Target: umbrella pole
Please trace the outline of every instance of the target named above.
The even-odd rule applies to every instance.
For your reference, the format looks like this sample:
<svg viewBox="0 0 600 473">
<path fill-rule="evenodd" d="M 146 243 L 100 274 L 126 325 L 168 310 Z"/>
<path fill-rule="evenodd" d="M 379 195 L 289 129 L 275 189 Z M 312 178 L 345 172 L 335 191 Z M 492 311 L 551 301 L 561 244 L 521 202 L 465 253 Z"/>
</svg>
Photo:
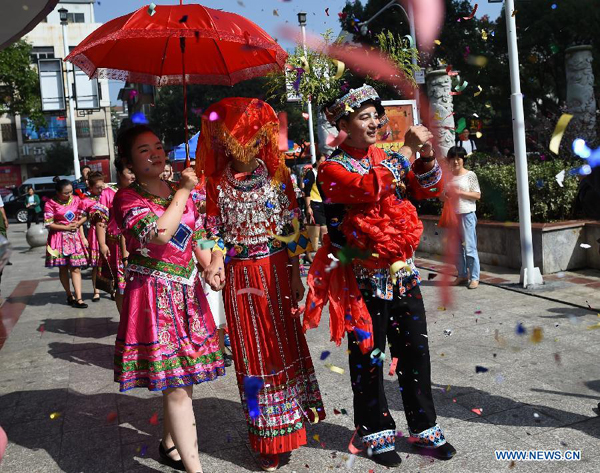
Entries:
<svg viewBox="0 0 600 473">
<path fill-rule="evenodd" d="M 180 46 L 182 54 L 182 67 L 183 101 L 184 127 L 185 141 L 185 149 L 186 155 L 185 166 L 186 168 L 190 167 L 189 145 L 188 140 L 188 125 L 187 102 L 187 86 L 186 82 L 185 61 L 185 37 L 180 37 Z"/>
</svg>

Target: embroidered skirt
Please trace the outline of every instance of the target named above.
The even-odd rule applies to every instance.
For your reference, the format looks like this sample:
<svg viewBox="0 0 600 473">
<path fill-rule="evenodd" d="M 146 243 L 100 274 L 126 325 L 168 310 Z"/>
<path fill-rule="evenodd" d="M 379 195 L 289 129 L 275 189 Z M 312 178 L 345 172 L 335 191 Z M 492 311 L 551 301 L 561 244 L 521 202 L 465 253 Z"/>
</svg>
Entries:
<svg viewBox="0 0 600 473">
<path fill-rule="evenodd" d="M 100 261 L 99 244 L 96 231 L 95 225 L 93 225 L 89 228 L 87 239 L 88 239 L 89 249 L 88 247 L 89 255 L 88 262 L 90 267 L 97 267 L 100 265 Z"/>
<path fill-rule="evenodd" d="M 291 317 L 291 293 L 287 251 L 283 250 L 268 257 L 252 260 L 232 259 L 226 266 L 227 282 L 224 292 L 226 314 L 239 391 L 249 430 L 250 441 L 254 450 L 266 454 L 287 452 L 306 444 L 305 424 L 311 412 L 323 420 L 325 415 L 320 393 L 308 347 L 298 318 Z M 247 375 L 264 379 L 264 384 L 258 394 L 259 416 L 253 419 L 249 415 L 247 402 L 244 390 L 244 380 Z M 238 294 L 239 289 L 254 288 L 265 292 L 262 296 L 246 293 Z"/>
<path fill-rule="evenodd" d="M 71 267 L 84 267 L 88 265 L 88 254 L 86 249 L 83 244 L 79 231 L 74 232 L 68 231 L 50 231 L 47 244 L 45 266 L 50 267 L 68 266 Z"/>
<path fill-rule="evenodd" d="M 101 257 L 100 272 L 101 276 L 108 279 L 113 279 L 115 282 L 115 289 L 120 294 L 124 294 L 126 284 L 125 275 L 125 269 L 123 264 L 119 236 L 111 235 L 107 233 L 106 238 L 106 243 L 109 249 L 110 254 L 107 260 Z"/>
<path fill-rule="evenodd" d="M 128 272 L 127 284 L 115 348 L 115 381 L 119 383 L 121 392 L 136 387 L 145 387 L 153 391 L 185 386 L 213 380 L 225 374 L 223 356 L 218 347 L 218 339 L 214 322 L 200 283 L 197 279 L 195 285 L 187 285 L 157 277 Z"/>
</svg>

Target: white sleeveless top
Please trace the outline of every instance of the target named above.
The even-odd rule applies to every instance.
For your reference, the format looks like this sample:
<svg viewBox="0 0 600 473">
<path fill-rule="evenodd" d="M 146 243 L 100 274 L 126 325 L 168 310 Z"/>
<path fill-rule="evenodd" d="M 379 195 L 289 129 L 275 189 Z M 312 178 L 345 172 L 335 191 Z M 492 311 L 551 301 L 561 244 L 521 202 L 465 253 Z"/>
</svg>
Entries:
<svg viewBox="0 0 600 473">
<path fill-rule="evenodd" d="M 455 188 L 464 192 L 481 192 L 476 174 L 472 171 L 468 171 L 464 174 L 459 176 L 453 176 L 451 183 Z M 476 201 L 472 199 L 462 198 L 458 198 L 455 210 L 456 214 L 464 214 L 476 211 Z"/>
</svg>

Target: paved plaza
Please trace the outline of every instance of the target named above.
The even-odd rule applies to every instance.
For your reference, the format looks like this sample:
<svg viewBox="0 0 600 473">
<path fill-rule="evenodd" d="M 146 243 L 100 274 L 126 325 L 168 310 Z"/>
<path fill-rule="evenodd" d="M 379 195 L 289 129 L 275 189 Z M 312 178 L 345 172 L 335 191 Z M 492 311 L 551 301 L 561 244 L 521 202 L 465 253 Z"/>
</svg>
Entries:
<svg viewBox="0 0 600 473">
<path fill-rule="evenodd" d="M 423 270 L 423 292 L 427 311 L 435 399 L 439 422 L 459 453 L 452 461 L 442 462 L 416 454 L 404 438 L 407 429 L 396 377 L 386 376 L 386 389 L 399 434 L 397 446 L 404 463 L 396 471 L 467 472 L 513 471 L 534 472 L 600 472 L 600 419 L 597 408 L 600 397 L 600 329 L 598 311 L 587 309 L 584 296 L 576 308 L 573 298 L 560 302 L 564 284 L 553 293 L 552 285 L 532 295 L 485 283 L 476 290 L 453 288 L 453 307 L 442 307 L 436 278 L 428 280 L 429 270 Z M 9 445 L 0 467 L 0 473 L 63 472 L 73 473 L 173 471 L 157 463 L 162 395 L 138 388 L 122 395 L 113 381 L 112 358 L 118 318 L 114 303 L 104 295 L 100 302 L 92 305 L 89 272 L 85 272 L 84 295 L 91 306 L 85 311 L 67 307 L 57 271 L 44 268 L 44 248 L 29 250 L 24 239 L 25 225 L 14 224 L 8 234 L 14 247 L 13 264 L 5 269 L 2 284 L 3 303 L 0 324 L 0 424 L 8 433 Z M 286 458 L 280 472 L 386 471 L 361 454 L 352 457 L 347 448 L 353 433 L 352 401 L 345 346 L 336 347 L 329 339 L 327 315 L 321 328 L 307 333 L 328 416 L 324 422 L 308 427 L 309 443 Z M 260 471 L 250 450 L 233 371 L 230 367 L 226 378 L 196 387 L 194 396 L 201 458 L 205 473 Z M 581 450 L 580 462 L 495 461 L 494 451 L 508 449 Z M 345 369 L 344 375 L 330 370 L 326 363 Z M 325 361 L 318 360 L 325 349 L 332 353 Z M 597 278 L 600 273 L 586 272 L 588 278 Z"/>
</svg>

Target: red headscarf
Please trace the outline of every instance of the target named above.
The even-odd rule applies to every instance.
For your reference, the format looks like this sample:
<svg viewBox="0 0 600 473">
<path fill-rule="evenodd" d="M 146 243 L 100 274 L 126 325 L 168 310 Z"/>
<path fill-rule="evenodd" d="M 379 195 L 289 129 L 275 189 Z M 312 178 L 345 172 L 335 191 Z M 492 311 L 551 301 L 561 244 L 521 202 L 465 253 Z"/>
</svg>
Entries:
<svg viewBox="0 0 600 473">
<path fill-rule="evenodd" d="M 255 98 L 230 97 L 222 100 L 210 106 L 204 113 L 202 117 L 202 128 L 197 149 L 196 173 L 207 178 L 220 175 L 232 157 L 243 162 L 247 162 L 256 157 L 264 162 L 270 174 L 276 181 L 281 182 L 285 181 L 286 171 L 284 156 L 278 149 L 279 121 L 274 109 L 267 103 Z"/>
</svg>

